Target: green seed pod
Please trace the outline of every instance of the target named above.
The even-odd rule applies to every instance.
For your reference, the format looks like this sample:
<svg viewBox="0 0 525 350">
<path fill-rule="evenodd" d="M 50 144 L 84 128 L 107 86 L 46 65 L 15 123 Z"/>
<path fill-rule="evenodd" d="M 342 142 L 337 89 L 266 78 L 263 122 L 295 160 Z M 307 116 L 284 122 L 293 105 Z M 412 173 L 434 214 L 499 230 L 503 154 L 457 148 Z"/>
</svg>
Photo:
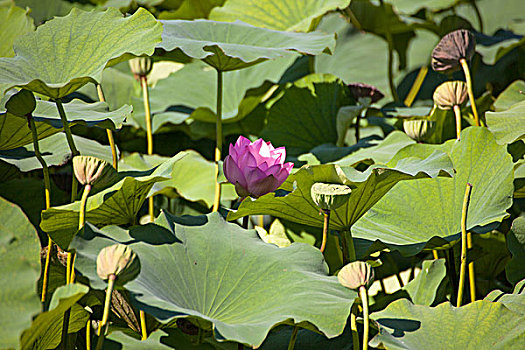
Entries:
<svg viewBox="0 0 525 350">
<path fill-rule="evenodd" d="M 374 280 L 374 271 L 372 266 L 366 262 L 360 261 L 355 261 L 346 265 L 339 271 L 338 276 L 338 280 L 340 284 L 347 288 L 352 289 L 358 289 L 362 286 L 369 287 Z"/>
<path fill-rule="evenodd" d="M 448 81 L 438 86 L 434 92 L 433 97 L 434 102 L 440 109 L 447 110 L 453 108 L 454 105 L 458 105 L 461 106 L 466 100 L 468 96 L 467 84 L 462 81 Z"/>
<path fill-rule="evenodd" d="M 351 188 L 346 185 L 335 184 L 321 183 L 315 183 L 311 188 L 311 197 L 314 202 L 320 209 L 325 210 L 332 210 L 336 209 L 341 206 L 347 202 L 350 196 L 351 192 Z"/>
<path fill-rule="evenodd" d="M 144 56 L 146 57 L 137 57 L 130 60 L 129 61 L 129 65 L 133 74 L 137 76 L 145 76 L 149 74 L 151 72 L 153 63 L 152 64 L 152 60 L 150 57 Z"/>
<path fill-rule="evenodd" d="M 115 245 L 108 246 L 102 249 L 97 256 L 97 274 L 101 279 L 106 280 L 112 275 L 116 275 L 116 282 L 118 285 L 122 285 L 136 278 L 140 271 L 140 262 L 137 256 L 132 249 L 125 245 L 121 244 L 113 244 Z"/>
<path fill-rule="evenodd" d="M 435 127 L 435 122 L 427 119 L 417 119 L 413 120 L 407 120 L 403 121 L 403 128 L 405 132 L 409 137 L 418 142 L 423 142 L 427 140 L 431 136 L 434 131 Z"/>
<path fill-rule="evenodd" d="M 16 116 L 23 117 L 31 114 L 36 108 L 36 100 L 33 93 L 28 90 L 23 89 L 10 97 L 5 106 L 7 112 Z"/>
<path fill-rule="evenodd" d="M 73 167 L 75 175 L 78 181 L 83 185 L 87 184 L 92 185 L 96 184 L 101 187 L 110 184 L 118 178 L 118 174 L 114 168 L 106 161 L 90 156 L 75 156 L 73 159 Z"/>
</svg>

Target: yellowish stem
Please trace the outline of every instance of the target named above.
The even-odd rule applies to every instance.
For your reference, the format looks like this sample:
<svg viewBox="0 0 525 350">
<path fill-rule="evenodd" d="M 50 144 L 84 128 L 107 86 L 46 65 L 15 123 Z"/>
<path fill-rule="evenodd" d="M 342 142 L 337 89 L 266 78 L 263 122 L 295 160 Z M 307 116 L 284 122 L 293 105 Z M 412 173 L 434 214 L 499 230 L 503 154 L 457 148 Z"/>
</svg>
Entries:
<svg viewBox="0 0 525 350">
<path fill-rule="evenodd" d="M 469 278 L 469 285 L 471 298 L 471 302 L 477 301 L 476 300 L 476 292 L 475 279 L 475 275 L 474 262 L 472 261 L 468 264 Z M 472 233 L 468 231 L 467 236 L 467 249 L 471 249 L 472 247 Z"/>
<path fill-rule="evenodd" d="M 86 325 L 86 348 L 87 350 L 91 350 L 91 321 L 89 318 Z"/>
<path fill-rule="evenodd" d="M 145 114 L 145 118 L 147 137 L 147 154 L 152 156 L 153 152 L 153 142 L 152 123 L 150 107 L 148 86 L 147 83 L 147 77 L 144 75 L 140 76 L 140 81 L 142 89 L 143 95 Z M 153 222 L 155 218 L 154 211 L 154 201 L 153 197 L 148 197 L 148 210 L 151 222 Z"/>
<path fill-rule="evenodd" d="M 456 122 L 456 130 L 457 140 L 460 140 L 461 126 L 461 113 L 460 106 L 458 105 L 454 105 L 453 108 L 454 113 Z"/>
<path fill-rule="evenodd" d="M 103 317 L 99 325 L 97 334 L 99 338 L 96 349 L 101 349 L 103 344 L 105 335 L 102 329 L 106 324 L 109 316 L 110 307 L 111 303 L 111 298 L 114 285 L 116 278 L 116 274 L 111 274 L 108 279 L 108 286 L 106 290 L 106 294 L 104 306 Z"/>
<path fill-rule="evenodd" d="M 363 339 L 363 350 L 367 350 L 368 349 L 369 327 L 369 320 L 368 299 L 368 295 L 367 290 L 365 286 L 361 286 L 359 289 L 359 294 L 362 302 L 363 308 L 363 320 L 364 324 Z"/>
<path fill-rule="evenodd" d="M 458 290 L 457 301 L 457 307 L 460 307 L 462 303 L 462 299 L 463 295 L 465 278 L 467 258 L 467 239 L 466 224 L 467 218 L 468 206 L 472 185 L 469 183 L 467 183 L 465 193 L 462 210 L 461 225 L 461 251 L 460 270 L 460 274 Z"/>
<path fill-rule="evenodd" d="M 353 303 L 351 310 L 351 327 L 353 343 L 353 349 L 356 350 L 360 350 L 360 345 L 359 334 L 357 328 L 357 320 L 358 306 L 356 302 Z"/>
<path fill-rule="evenodd" d="M 428 72 L 428 67 L 426 66 L 422 66 L 419 71 L 413 84 L 404 102 L 407 107 L 410 107 L 414 101 L 419 91 Z"/>
<path fill-rule="evenodd" d="M 435 260 L 439 259 L 438 251 L 436 250 L 432 250 L 433 257 Z"/>
<path fill-rule="evenodd" d="M 325 249 L 326 245 L 329 228 L 330 210 L 322 210 L 324 218 L 323 232 L 322 239 L 322 243 L 320 249 L 321 253 L 323 253 Z"/>
<path fill-rule="evenodd" d="M 68 144 L 73 157 L 74 157 L 80 154 L 75 145 L 66 115 L 64 110 L 63 105 L 60 99 L 57 99 L 55 102 L 59 113 Z M 71 202 L 74 202 L 76 199 L 78 186 L 78 182 L 75 176 L 73 176 L 72 179 Z"/>
<path fill-rule="evenodd" d="M 111 149 L 112 153 L 113 166 L 118 172 L 118 159 L 116 147 L 113 135 L 112 130 L 108 129 L 106 129 L 109 144 L 110 144 Z M 106 102 L 105 96 L 101 85 L 100 84 L 96 84 L 97 91 L 100 103 L 101 102 Z"/>
<path fill-rule="evenodd" d="M 212 209 L 213 212 L 218 211 L 220 205 L 221 193 L 221 185 L 218 180 L 219 174 L 219 163 L 221 159 L 222 155 L 222 144 L 223 140 L 222 129 L 222 98 L 223 80 L 223 76 L 221 71 L 217 70 L 217 93 L 216 104 L 217 102 L 216 111 L 216 137 L 215 160 L 215 192 L 214 201 Z"/>
<path fill-rule="evenodd" d="M 140 309 L 139 315 L 140 319 L 141 331 L 142 336 L 141 339 L 142 341 L 146 340 L 148 336 L 147 334 L 146 319 L 145 312 L 141 310 Z"/>
<path fill-rule="evenodd" d="M 475 97 L 474 97 L 472 81 L 469 68 L 468 63 L 465 58 L 461 58 L 460 63 L 464 72 L 467 85 L 467 90 L 472 110 L 474 116 L 475 124 L 476 126 L 480 126 L 480 121 L 475 101 Z"/>
</svg>

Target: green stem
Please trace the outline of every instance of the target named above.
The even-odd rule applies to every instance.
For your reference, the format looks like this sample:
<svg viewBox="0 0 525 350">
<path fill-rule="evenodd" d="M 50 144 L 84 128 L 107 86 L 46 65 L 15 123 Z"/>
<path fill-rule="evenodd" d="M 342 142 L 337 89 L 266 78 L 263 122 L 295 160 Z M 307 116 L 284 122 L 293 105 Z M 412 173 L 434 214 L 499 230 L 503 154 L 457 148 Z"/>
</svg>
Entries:
<svg viewBox="0 0 525 350">
<path fill-rule="evenodd" d="M 393 69 L 394 59 L 393 55 L 394 51 L 393 46 L 393 41 L 392 36 L 390 32 L 386 32 L 386 37 L 388 45 L 388 81 L 392 96 L 395 102 L 399 102 L 399 97 L 396 90 L 393 75 Z"/>
<path fill-rule="evenodd" d="M 38 160 L 42 166 L 44 179 L 45 199 L 45 206 L 47 210 L 51 207 L 50 200 L 50 181 L 49 170 L 45 161 L 43 157 L 40 152 L 38 140 L 38 134 L 34 120 L 31 115 L 28 115 L 27 118 L 30 130 L 31 130 L 35 155 Z M 41 301 L 44 302 L 46 298 L 48 281 L 50 260 L 52 250 L 53 246 L 53 240 L 48 236 L 48 246 L 44 268 Z"/>
<path fill-rule="evenodd" d="M 453 108 L 454 113 L 456 122 L 456 134 L 458 142 L 460 140 L 461 126 L 461 113 L 460 106 L 458 105 L 454 105 Z"/>
<path fill-rule="evenodd" d="M 329 230 L 330 212 L 330 210 L 322 210 L 324 218 L 323 230 L 322 241 L 320 249 L 321 253 L 323 253 L 325 249 Z"/>
<path fill-rule="evenodd" d="M 145 313 L 142 309 L 141 311 L 140 309 L 139 314 L 141 329 L 141 339 L 142 341 L 146 340 L 148 336 L 147 333 L 146 318 Z"/>
<path fill-rule="evenodd" d="M 96 348 L 97 350 L 101 349 L 103 344 L 105 335 L 105 330 L 103 333 L 101 329 L 105 326 L 108 320 L 110 310 L 111 300 L 114 285 L 116 278 L 116 274 L 111 274 L 108 279 L 108 285 L 106 290 L 106 294 L 104 306 L 103 317 L 99 325 L 97 334 L 99 337 Z"/>
<path fill-rule="evenodd" d="M 476 293 L 475 276 L 475 272 L 474 261 L 470 261 L 468 265 L 469 279 L 469 285 L 471 298 L 471 302 L 477 301 L 476 300 Z M 472 236 L 471 232 L 467 232 L 467 249 L 472 249 Z"/>
<path fill-rule="evenodd" d="M 355 130 L 355 135 L 356 143 L 358 143 L 360 138 L 360 126 L 361 112 L 359 112 L 356 117 Z"/>
<path fill-rule="evenodd" d="M 360 345 L 359 334 L 357 328 L 357 320 L 358 308 L 357 299 L 355 300 L 351 308 L 351 327 L 353 343 L 353 349 L 356 350 L 360 350 Z"/>
<path fill-rule="evenodd" d="M 343 252 L 343 262 L 345 265 L 356 260 L 356 256 L 354 244 L 352 236 L 350 230 L 345 230 L 341 232 L 342 254 Z"/>
<path fill-rule="evenodd" d="M 363 320 L 364 324 L 363 339 L 363 350 L 367 350 L 368 348 L 369 326 L 369 320 L 368 299 L 368 295 L 367 290 L 365 286 L 361 286 L 359 289 L 359 293 L 363 307 Z"/>
<path fill-rule="evenodd" d="M 467 259 L 467 241 L 466 222 L 467 218 L 468 206 L 472 185 L 469 183 L 467 183 L 465 193 L 462 210 L 461 223 L 461 250 L 460 271 L 459 284 L 457 298 L 457 307 L 461 307 L 462 301 L 464 288 Z"/>
<path fill-rule="evenodd" d="M 79 230 L 83 228 L 85 224 L 85 215 L 87 202 L 88 196 L 91 190 L 91 186 L 90 184 L 86 184 L 84 188 L 83 193 L 81 199 L 80 208 L 79 219 L 79 223 L 78 228 Z"/>
<path fill-rule="evenodd" d="M 215 161 L 215 193 L 214 202 L 213 206 L 212 211 L 218 211 L 220 203 L 221 195 L 221 186 L 218 179 L 219 175 L 219 163 L 221 159 L 222 153 L 222 141 L 223 137 L 222 128 L 222 110 L 223 80 L 222 71 L 217 70 L 217 96 L 216 103 L 217 101 L 216 114 L 216 138 Z"/>
<path fill-rule="evenodd" d="M 407 107 L 410 107 L 414 101 L 421 87 L 428 72 L 428 66 L 422 66 L 419 71 L 413 84 L 404 102 Z"/>
<path fill-rule="evenodd" d="M 118 157 L 117 153 L 116 146 L 113 135 L 112 130 L 108 129 L 106 129 L 108 140 L 112 153 L 113 166 L 118 172 Z M 102 102 L 106 102 L 105 96 L 103 92 L 102 87 L 100 84 L 96 84 L 97 91 L 99 99 Z"/>
<path fill-rule="evenodd" d="M 288 350 L 293 350 L 295 346 L 296 341 L 298 334 L 299 327 L 296 325 L 293 330 L 291 336 L 288 347 Z"/>
<path fill-rule="evenodd" d="M 153 152 L 153 143 L 152 122 L 150 106 L 148 86 L 147 83 L 147 77 L 141 74 L 140 79 L 143 95 L 145 113 L 145 117 L 147 140 L 147 154 L 152 156 Z M 153 196 L 148 198 L 148 210 L 151 222 L 155 221 L 154 208 L 154 200 Z"/>
<path fill-rule="evenodd" d="M 67 349 L 69 348 L 68 343 L 69 342 L 68 335 L 68 330 L 70 318 L 70 315 L 71 309 L 67 309 L 65 313 L 64 313 L 62 330 L 61 343 L 61 349 Z"/>
<path fill-rule="evenodd" d="M 56 99 L 55 101 L 61 120 L 68 144 L 73 157 L 74 157 L 80 154 L 75 145 L 72 134 L 63 106 L 61 99 Z M 78 184 L 78 182 L 75 176 L 73 176 L 72 179 L 71 202 L 74 202 L 76 199 Z"/>
<path fill-rule="evenodd" d="M 460 63 L 464 72 L 467 86 L 467 90 L 472 110 L 473 113 L 476 126 L 480 126 L 480 122 L 478 113 L 475 101 L 475 97 L 473 92 L 473 88 L 471 76 L 470 71 L 468 65 L 468 63 L 465 58 L 461 58 Z"/>
</svg>

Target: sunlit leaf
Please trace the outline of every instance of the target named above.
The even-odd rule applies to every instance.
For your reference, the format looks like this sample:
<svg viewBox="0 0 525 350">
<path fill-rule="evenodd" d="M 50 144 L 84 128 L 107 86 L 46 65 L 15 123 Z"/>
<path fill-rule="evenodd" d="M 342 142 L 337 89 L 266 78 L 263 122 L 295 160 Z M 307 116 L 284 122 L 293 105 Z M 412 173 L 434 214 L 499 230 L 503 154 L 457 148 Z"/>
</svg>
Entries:
<svg viewBox="0 0 525 350">
<path fill-rule="evenodd" d="M 32 32 L 34 29 L 33 21 L 28 15 L 27 11 L 15 6 L 9 7 L 0 7 L 0 57 L 11 57 L 15 54 L 12 47 L 15 39 L 20 36 L 26 33 Z"/>
</svg>

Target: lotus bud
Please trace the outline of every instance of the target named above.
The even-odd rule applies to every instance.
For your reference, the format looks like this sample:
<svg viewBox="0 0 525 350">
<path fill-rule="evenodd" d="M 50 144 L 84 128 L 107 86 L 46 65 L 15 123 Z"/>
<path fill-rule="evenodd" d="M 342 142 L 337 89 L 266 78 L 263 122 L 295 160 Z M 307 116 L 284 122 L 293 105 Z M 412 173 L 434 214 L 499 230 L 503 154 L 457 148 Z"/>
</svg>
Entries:
<svg viewBox="0 0 525 350">
<path fill-rule="evenodd" d="M 36 100 L 33 93 L 30 90 L 23 89 L 10 97 L 5 106 L 7 112 L 16 116 L 23 117 L 31 114 L 36 108 Z"/>
<path fill-rule="evenodd" d="M 469 30 L 461 29 L 452 32 L 444 36 L 433 50 L 432 55 L 432 62 L 431 62 L 433 70 L 440 72 L 453 72 L 460 69 L 460 61 L 462 58 L 468 61 L 472 58 L 475 50 L 475 42 L 474 35 Z"/>
<path fill-rule="evenodd" d="M 355 261 L 346 265 L 339 271 L 338 276 L 338 280 L 340 284 L 347 288 L 352 289 L 358 289 L 362 286 L 365 286 L 367 288 L 371 285 L 374 279 L 374 272 L 373 268 L 369 263 L 361 261 Z"/>
<path fill-rule="evenodd" d="M 416 119 L 414 120 L 403 120 L 403 128 L 405 132 L 409 137 L 418 142 L 422 142 L 427 141 L 434 131 L 436 122 L 426 119 Z"/>
<path fill-rule="evenodd" d="M 350 196 L 351 192 L 351 188 L 346 185 L 337 184 L 321 183 L 314 183 L 311 188 L 311 197 L 314 202 L 320 209 L 325 210 L 334 210 L 338 208 L 347 202 Z"/>
<path fill-rule="evenodd" d="M 362 83 L 352 83 L 348 85 L 350 91 L 354 98 L 362 104 L 368 106 L 381 100 L 385 95 L 374 86 Z"/>
<path fill-rule="evenodd" d="M 109 184 L 115 180 L 118 176 L 116 170 L 106 161 L 90 156 L 75 156 L 73 159 L 73 167 L 76 178 L 83 185 L 92 185 L 96 184 L 102 186 Z"/>
<path fill-rule="evenodd" d="M 433 95 L 434 102 L 440 109 L 447 110 L 451 109 L 455 105 L 461 106 L 466 100 L 468 95 L 467 86 L 463 81 L 447 81 L 437 87 Z"/>
<path fill-rule="evenodd" d="M 101 279 L 106 280 L 116 277 L 116 281 L 121 285 L 134 279 L 140 273 L 140 263 L 137 256 L 130 247 L 122 244 L 113 244 L 115 245 L 108 246 L 102 249 L 97 256 L 97 274 Z"/>
<path fill-rule="evenodd" d="M 130 60 L 129 61 L 129 65 L 132 72 L 136 77 L 145 76 L 149 74 L 151 72 L 152 68 L 152 60 L 150 57 L 144 56 L 140 56 L 142 57 L 137 57 Z"/>
</svg>

